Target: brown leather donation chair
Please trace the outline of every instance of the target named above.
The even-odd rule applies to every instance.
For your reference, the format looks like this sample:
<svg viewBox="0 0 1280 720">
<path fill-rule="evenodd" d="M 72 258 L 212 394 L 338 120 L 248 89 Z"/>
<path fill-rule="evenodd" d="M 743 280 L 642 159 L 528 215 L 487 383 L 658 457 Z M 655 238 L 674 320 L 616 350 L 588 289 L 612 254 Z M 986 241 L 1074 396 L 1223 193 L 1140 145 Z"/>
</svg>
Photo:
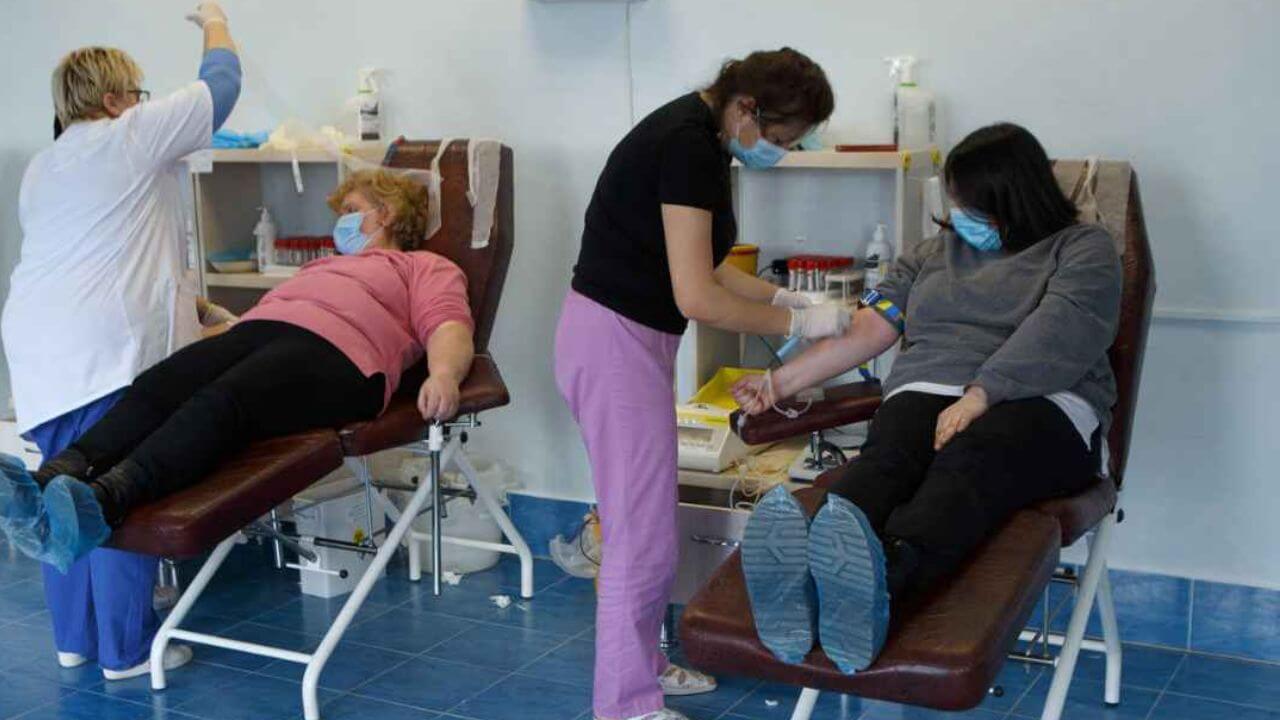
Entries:
<svg viewBox="0 0 1280 720">
<path fill-rule="evenodd" d="M 741 675 L 803 687 L 792 720 L 808 720 L 821 690 L 945 710 L 964 710 L 980 705 L 1018 638 L 1061 646 L 1042 720 L 1060 719 L 1081 646 L 1106 651 L 1105 703 L 1120 703 L 1121 646 L 1107 574 L 1107 555 L 1114 528 L 1122 517 L 1119 505 L 1155 283 L 1136 176 L 1126 162 L 1098 163 L 1095 192 L 1100 220 L 1113 234 L 1122 252 L 1124 287 L 1118 336 L 1108 352 L 1120 391 L 1108 439 L 1110 478 L 1101 478 L 1084 493 L 1019 511 L 980 548 L 948 584 L 908 604 L 894 604 L 890 631 L 882 652 L 870 668 L 853 675 L 842 674 L 818 647 L 798 666 L 780 663 L 760 643 L 749 606 L 739 555 L 731 556 L 686 607 L 680 630 L 681 641 L 692 664 L 702 670 L 725 675 Z M 824 399 L 795 421 L 771 413 L 750 418 L 741 432 L 744 440 L 754 445 L 871 419 L 881 400 L 875 384 L 859 383 L 828 389 Z M 1056 576 L 1079 585 L 1075 605 L 1066 634 L 1024 631 L 1028 618 L 1060 563 L 1060 549 L 1089 535 L 1089 557 L 1082 576 L 1059 571 Z M 1059 179 L 1077 197 L 1084 163 L 1062 161 L 1054 165 Z M 832 472 L 796 494 L 811 513 L 817 510 Z M 1084 631 L 1096 597 L 1105 641 L 1084 640 Z"/>
<path fill-rule="evenodd" d="M 399 141 L 390 145 L 383 164 L 395 168 L 435 169 L 441 173 L 441 227 L 425 248 L 453 259 L 468 276 L 470 305 L 475 321 L 476 358 L 462 386 L 459 412 L 451 422 L 427 424 L 416 410 L 414 372 L 410 371 L 386 411 L 377 420 L 257 442 L 227 460 L 202 482 L 133 512 L 109 540 L 112 547 L 168 558 L 191 558 L 212 551 L 156 635 L 151 651 L 152 687 L 161 691 L 166 685 L 162 656 L 170 640 L 181 640 L 305 664 L 302 691 L 305 719 L 320 718 L 317 691 L 320 673 L 395 550 L 408 536 L 417 580 L 416 552 L 421 540 L 433 540 L 434 568 L 439 569 L 442 544 L 476 545 L 521 556 L 523 596 L 532 593 L 532 555 L 489 488 L 481 482 L 460 448 L 466 436 L 457 429 L 478 427 L 477 413 L 509 404 L 509 394 L 487 349 L 513 245 L 513 162 L 510 148 L 489 146 L 488 159 L 497 154 L 497 192 L 491 228 L 473 235 L 473 205 L 468 196 L 474 177 L 468 141 Z M 306 653 L 179 628 L 238 540 L 245 535 L 267 536 L 314 563 L 316 545 L 374 556 L 314 653 Z M 371 507 L 376 501 L 396 521 L 382 542 L 290 537 L 275 523 L 275 508 L 346 463 L 364 483 Z M 404 508 L 396 508 L 374 489 L 364 458 L 373 452 L 402 446 L 431 459 L 430 481 L 417 484 Z M 440 535 L 444 495 L 472 494 L 498 521 L 510 544 L 483 543 Z M 469 491 L 442 489 L 436 479 L 452 464 L 471 486 Z M 434 537 L 411 532 L 411 523 L 430 501 Z M 435 571 L 437 594 L 440 573 Z"/>
</svg>

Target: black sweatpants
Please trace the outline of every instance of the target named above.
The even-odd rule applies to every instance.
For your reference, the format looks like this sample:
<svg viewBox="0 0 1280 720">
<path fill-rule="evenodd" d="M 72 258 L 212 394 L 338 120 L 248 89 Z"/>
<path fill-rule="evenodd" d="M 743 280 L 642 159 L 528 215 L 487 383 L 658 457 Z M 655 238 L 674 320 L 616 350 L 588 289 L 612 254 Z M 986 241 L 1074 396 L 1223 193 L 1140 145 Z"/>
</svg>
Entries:
<svg viewBox="0 0 1280 720">
<path fill-rule="evenodd" d="M 222 460 L 251 441 L 376 417 L 383 405 L 384 375 L 366 376 L 336 347 L 309 331 L 283 322 L 250 321 L 237 324 L 224 334 L 189 345 L 140 375 L 115 405 L 73 445 L 89 460 L 96 476 L 128 458 L 141 470 L 139 502 L 147 502 L 180 490 L 201 479 Z"/>
<path fill-rule="evenodd" d="M 1063 411 L 1042 397 L 996 404 L 936 453 L 933 448 L 937 417 L 959 398 L 905 391 L 885 401 L 871 422 L 868 439 L 857 458 L 845 466 L 843 474 L 830 489 L 859 506 L 889 551 L 891 589 L 899 596 L 908 596 L 935 586 L 957 570 L 967 557 L 1017 510 L 1048 499 L 1078 493 L 1095 481 L 1098 461 Z M 894 568 L 893 540 L 905 541 L 913 550 L 910 567 Z"/>
</svg>

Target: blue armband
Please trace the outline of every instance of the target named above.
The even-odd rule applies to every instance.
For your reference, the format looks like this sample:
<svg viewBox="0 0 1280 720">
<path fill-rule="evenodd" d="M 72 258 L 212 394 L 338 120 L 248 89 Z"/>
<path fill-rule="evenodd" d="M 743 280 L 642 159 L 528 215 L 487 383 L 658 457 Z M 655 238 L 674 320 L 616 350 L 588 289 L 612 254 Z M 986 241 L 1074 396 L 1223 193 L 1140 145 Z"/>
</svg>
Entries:
<svg viewBox="0 0 1280 720">
<path fill-rule="evenodd" d="M 212 127 L 215 132 L 222 126 L 232 110 L 238 98 L 241 87 L 241 67 L 237 54 L 225 48 L 215 48 L 205 53 L 199 72 L 199 79 L 205 82 L 211 93 L 213 109 L 213 120 Z"/>
</svg>

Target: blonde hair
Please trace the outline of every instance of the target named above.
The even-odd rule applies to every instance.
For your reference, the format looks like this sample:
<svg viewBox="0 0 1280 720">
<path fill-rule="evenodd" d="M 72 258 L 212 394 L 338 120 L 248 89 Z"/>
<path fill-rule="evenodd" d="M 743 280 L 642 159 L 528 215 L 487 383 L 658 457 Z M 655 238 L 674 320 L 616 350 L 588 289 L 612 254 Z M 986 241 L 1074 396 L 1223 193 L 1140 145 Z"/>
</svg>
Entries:
<svg viewBox="0 0 1280 720">
<path fill-rule="evenodd" d="M 402 250 L 409 251 L 419 249 L 425 240 L 429 217 L 429 193 L 426 187 L 407 176 L 384 170 L 361 170 L 350 174 L 328 198 L 328 204 L 335 213 L 340 213 L 343 202 L 347 195 L 353 192 L 360 192 L 373 204 L 389 211 L 392 219 L 389 229 L 396 244 Z"/>
<path fill-rule="evenodd" d="M 74 122 L 99 117 L 106 112 L 102 98 L 109 93 L 123 95 L 131 90 L 137 90 L 143 76 L 141 69 L 133 59 L 121 49 L 94 46 L 77 49 L 67 54 L 59 63 L 52 74 L 52 92 L 57 118 L 65 128 Z"/>
</svg>

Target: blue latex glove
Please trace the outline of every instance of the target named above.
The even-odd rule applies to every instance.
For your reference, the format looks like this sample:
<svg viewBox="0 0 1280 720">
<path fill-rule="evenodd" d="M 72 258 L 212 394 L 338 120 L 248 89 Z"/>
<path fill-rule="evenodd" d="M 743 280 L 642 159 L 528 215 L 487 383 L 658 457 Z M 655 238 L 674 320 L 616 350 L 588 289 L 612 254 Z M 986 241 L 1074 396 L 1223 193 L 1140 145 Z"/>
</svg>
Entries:
<svg viewBox="0 0 1280 720">
<path fill-rule="evenodd" d="M 224 129 L 220 129 L 213 134 L 212 147 L 220 149 L 241 148 L 255 148 L 266 142 L 269 138 L 269 132 L 263 131 L 244 133 Z"/>
</svg>

